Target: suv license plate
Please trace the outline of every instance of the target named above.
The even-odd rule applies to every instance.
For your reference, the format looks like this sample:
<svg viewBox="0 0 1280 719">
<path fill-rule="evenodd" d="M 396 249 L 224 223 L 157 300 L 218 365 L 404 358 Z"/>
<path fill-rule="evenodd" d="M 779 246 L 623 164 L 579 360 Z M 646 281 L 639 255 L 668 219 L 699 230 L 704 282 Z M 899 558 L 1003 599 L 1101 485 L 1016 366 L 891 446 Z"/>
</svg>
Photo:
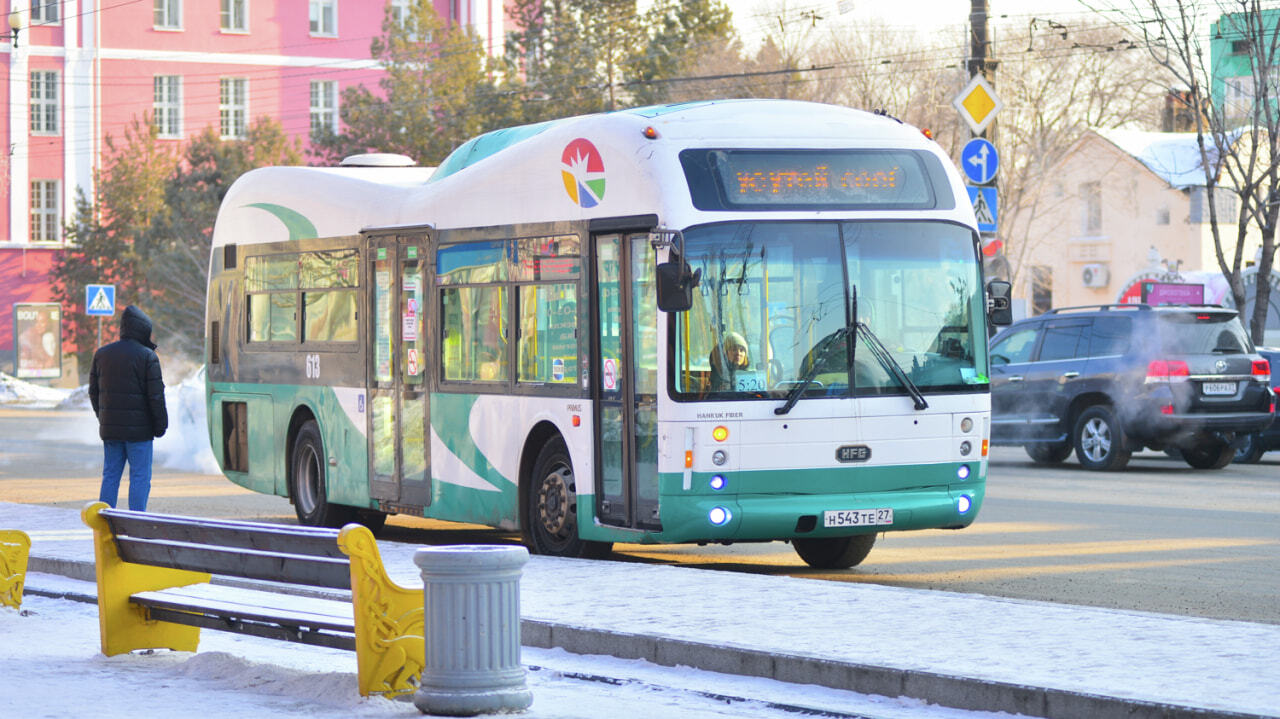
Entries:
<svg viewBox="0 0 1280 719">
<path fill-rule="evenodd" d="M 1236 393 L 1237 387 L 1237 382 L 1205 382 L 1202 386 L 1202 393 L 1205 395 L 1232 395 Z"/>
<path fill-rule="evenodd" d="M 845 527 L 883 525 L 892 525 L 894 510 L 890 508 L 878 508 L 876 509 L 854 510 L 842 510 L 824 511 L 823 515 L 824 527 Z"/>
</svg>

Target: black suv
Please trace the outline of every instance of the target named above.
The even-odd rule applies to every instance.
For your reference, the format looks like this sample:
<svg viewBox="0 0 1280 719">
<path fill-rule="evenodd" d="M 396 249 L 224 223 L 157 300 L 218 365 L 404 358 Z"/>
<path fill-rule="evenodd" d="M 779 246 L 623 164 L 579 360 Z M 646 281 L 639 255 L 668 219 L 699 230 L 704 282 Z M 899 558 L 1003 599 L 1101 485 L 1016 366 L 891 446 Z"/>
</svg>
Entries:
<svg viewBox="0 0 1280 719">
<path fill-rule="evenodd" d="M 1056 309 L 1012 324 L 991 339 L 992 443 L 1023 446 L 1035 462 L 1060 463 L 1074 450 L 1082 466 L 1094 470 L 1115 470 L 1126 466 L 1132 452 L 1145 447 L 1181 455 L 1192 467 L 1218 470 L 1231 462 L 1240 438 L 1263 429 L 1273 420 L 1274 396 L 1270 386 L 1270 364 L 1255 351 L 1234 311 L 1217 306 L 1158 306 L 1128 304 Z"/>
</svg>

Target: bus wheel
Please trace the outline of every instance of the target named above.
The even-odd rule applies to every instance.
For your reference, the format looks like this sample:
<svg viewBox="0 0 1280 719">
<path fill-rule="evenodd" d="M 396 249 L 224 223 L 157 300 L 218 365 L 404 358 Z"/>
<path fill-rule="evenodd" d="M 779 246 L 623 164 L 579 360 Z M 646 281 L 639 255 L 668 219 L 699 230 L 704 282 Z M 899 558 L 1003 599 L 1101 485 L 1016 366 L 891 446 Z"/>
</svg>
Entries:
<svg viewBox="0 0 1280 719">
<path fill-rule="evenodd" d="M 585 541 L 579 538 L 578 533 L 576 485 L 570 458 L 563 438 L 557 437 L 545 444 L 539 453 L 530 480 L 526 517 L 523 525 L 525 542 L 535 554 L 568 557 L 603 558 L 611 552 L 612 543 Z"/>
<path fill-rule="evenodd" d="M 327 503 L 326 464 L 318 425 L 310 419 L 300 429 L 295 439 L 289 476 L 290 494 L 299 523 L 308 526 L 339 528 L 354 519 L 353 508 Z"/>
<path fill-rule="evenodd" d="M 811 567 L 822 569 L 846 569 L 857 565 L 865 559 L 873 547 L 876 538 L 876 534 L 864 534 L 850 537 L 816 539 L 812 538 L 792 540 L 795 551 Z"/>
</svg>

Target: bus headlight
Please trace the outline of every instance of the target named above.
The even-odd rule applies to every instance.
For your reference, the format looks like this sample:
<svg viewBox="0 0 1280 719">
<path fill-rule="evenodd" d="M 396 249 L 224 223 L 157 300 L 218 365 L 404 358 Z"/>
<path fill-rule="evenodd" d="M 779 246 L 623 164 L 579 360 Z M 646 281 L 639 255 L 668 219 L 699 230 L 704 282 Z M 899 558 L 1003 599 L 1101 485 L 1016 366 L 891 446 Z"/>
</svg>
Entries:
<svg viewBox="0 0 1280 719">
<path fill-rule="evenodd" d="M 725 464 L 727 460 L 727 453 L 723 450 L 716 450 L 712 456 L 712 461 L 717 467 Z"/>
<path fill-rule="evenodd" d="M 959 514 L 966 514 L 971 509 L 972 505 L 971 498 L 967 495 L 961 495 L 957 501 L 957 510 Z"/>
<path fill-rule="evenodd" d="M 709 483 L 710 488 L 717 491 L 724 489 L 727 483 L 726 478 L 722 475 L 717 474 L 710 478 Z"/>
<path fill-rule="evenodd" d="M 968 456 L 972 450 L 972 444 L 967 440 L 961 442 L 960 447 L 960 453 L 964 456 Z"/>
<path fill-rule="evenodd" d="M 710 510 L 708 516 L 710 523 L 716 526 L 722 526 L 731 520 L 732 516 L 731 511 L 724 507 L 717 506 Z"/>
<path fill-rule="evenodd" d="M 962 419 L 960 426 L 962 432 L 967 433 L 971 431 L 973 427 L 973 423 L 972 418 L 966 417 Z"/>
<path fill-rule="evenodd" d="M 957 475 L 960 480 L 966 480 L 970 475 L 970 469 L 968 465 L 961 465 L 957 470 Z"/>
</svg>

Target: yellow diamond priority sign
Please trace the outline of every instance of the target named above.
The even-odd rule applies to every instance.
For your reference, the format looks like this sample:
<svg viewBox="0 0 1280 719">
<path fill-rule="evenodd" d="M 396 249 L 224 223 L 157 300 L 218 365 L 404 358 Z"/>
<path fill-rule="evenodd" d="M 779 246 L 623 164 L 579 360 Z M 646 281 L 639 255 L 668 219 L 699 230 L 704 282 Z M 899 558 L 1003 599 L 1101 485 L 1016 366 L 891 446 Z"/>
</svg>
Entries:
<svg viewBox="0 0 1280 719">
<path fill-rule="evenodd" d="M 981 74 L 976 74 L 961 92 L 953 100 L 953 104 L 975 135 L 982 133 L 1002 108 L 1004 103 L 996 96 L 994 89 Z"/>
</svg>

